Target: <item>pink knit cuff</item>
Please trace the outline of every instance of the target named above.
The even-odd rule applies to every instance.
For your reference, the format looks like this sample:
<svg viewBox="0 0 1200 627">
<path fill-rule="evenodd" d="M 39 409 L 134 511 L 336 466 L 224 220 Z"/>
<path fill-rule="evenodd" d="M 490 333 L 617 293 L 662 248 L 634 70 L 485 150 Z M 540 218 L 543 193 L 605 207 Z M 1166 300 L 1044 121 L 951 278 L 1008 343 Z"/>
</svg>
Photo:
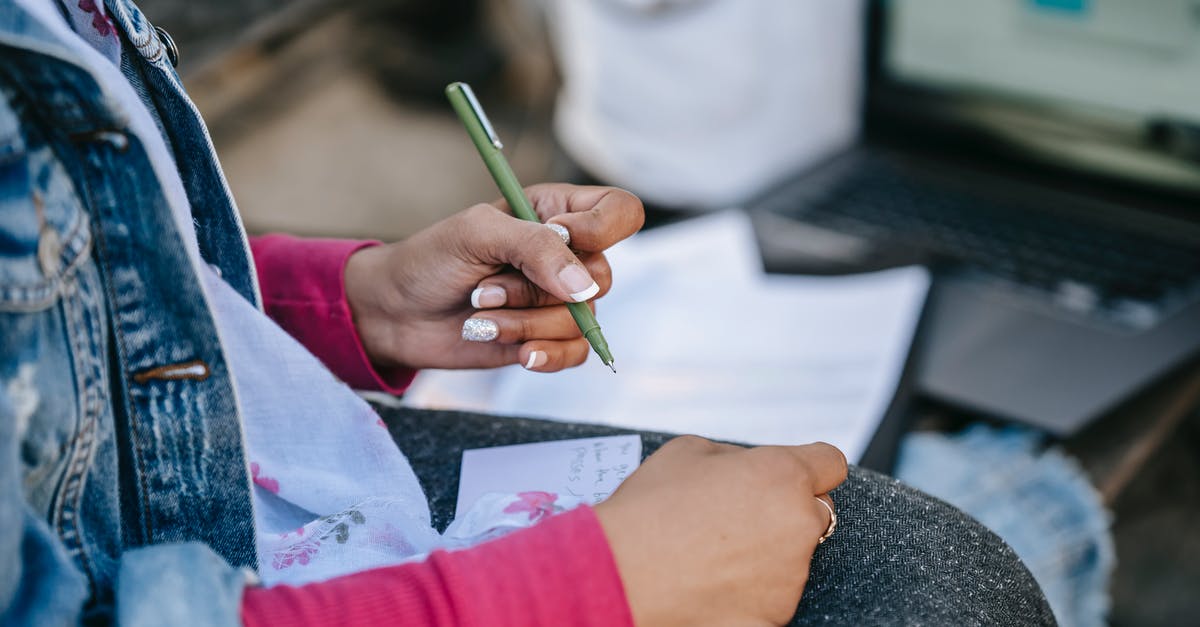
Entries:
<svg viewBox="0 0 1200 627">
<path fill-rule="evenodd" d="M 633 626 L 633 620 L 615 559 L 595 512 L 589 507 L 584 506 L 550 518 L 533 527 L 481 545 L 472 550 L 433 555 L 430 560 L 438 563 L 449 580 L 457 582 L 473 596 L 465 601 L 474 605 L 473 612 L 480 620 L 475 624 L 490 624 L 489 616 L 506 617 L 500 624 L 603 626 Z"/>
<path fill-rule="evenodd" d="M 304 239 L 278 234 L 251 238 L 250 242 L 262 293 L 264 310 L 272 319 L 316 356 L 337 376 L 353 388 L 383 391 L 394 394 L 403 394 L 416 374 L 415 370 L 404 368 L 379 370 L 369 361 L 357 331 L 346 296 L 344 279 L 346 262 L 354 252 L 380 243 L 375 241 L 328 239 Z"/>
<path fill-rule="evenodd" d="M 538 525 L 469 549 L 450 552 L 436 551 L 425 561 L 366 571 L 299 587 L 247 588 L 243 596 L 242 617 L 246 626 L 294 627 L 337 624 L 349 626 L 400 623 L 411 626 L 535 627 L 569 625 L 581 627 L 633 627 L 632 616 L 616 564 L 599 521 L 590 507 L 582 507 L 543 521 Z"/>
</svg>

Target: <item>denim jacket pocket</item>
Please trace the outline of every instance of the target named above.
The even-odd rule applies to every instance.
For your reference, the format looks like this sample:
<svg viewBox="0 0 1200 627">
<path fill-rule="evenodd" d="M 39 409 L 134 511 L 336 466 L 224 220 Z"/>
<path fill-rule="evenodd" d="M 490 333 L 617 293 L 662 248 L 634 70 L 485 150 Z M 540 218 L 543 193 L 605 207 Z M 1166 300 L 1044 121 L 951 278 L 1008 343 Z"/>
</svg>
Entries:
<svg viewBox="0 0 1200 627">
<path fill-rule="evenodd" d="M 20 132 L 19 120 L 12 110 L 0 99 L 0 311 L 41 311 L 55 304 L 76 268 L 88 258 L 92 235 L 86 212 L 82 208 L 71 178 L 48 145 L 30 145 Z"/>
<path fill-rule="evenodd" d="M 89 218 L 67 170 L 49 145 L 24 132 L 31 126 L 22 124 L 9 93 L 0 88 L 0 352 L 6 357 L 0 364 L 0 383 L 13 401 L 25 496 L 34 509 L 52 520 L 69 498 L 63 479 L 81 478 L 86 466 L 78 465 L 71 474 L 66 471 L 74 459 L 89 455 L 96 439 L 95 422 L 104 388 L 99 364 L 104 344 L 100 284 L 90 253 L 92 237 Z"/>
</svg>

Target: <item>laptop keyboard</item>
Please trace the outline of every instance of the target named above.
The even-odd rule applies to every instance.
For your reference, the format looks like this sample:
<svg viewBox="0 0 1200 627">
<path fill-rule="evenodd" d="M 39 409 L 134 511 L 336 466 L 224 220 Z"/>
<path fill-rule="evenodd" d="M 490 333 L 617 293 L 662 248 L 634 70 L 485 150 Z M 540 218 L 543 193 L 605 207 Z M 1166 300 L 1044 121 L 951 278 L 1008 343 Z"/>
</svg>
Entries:
<svg viewBox="0 0 1200 627">
<path fill-rule="evenodd" d="M 1100 317 L 1135 330 L 1146 329 L 1171 312 L 1200 297 L 1200 250 L 1105 226 L 1087 224 L 1045 211 L 1031 212 L 939 186 L 926 186 L 887 167 L 856 170 L 820 200 L 807 204 L 799 219 L 810 224 L 895 245 L 913 246 L 960 271 L 975 272 L 1003 281 L 1018 289 L 1038 291 L 1054 306 L 1091 317 Z"/>
</svg>

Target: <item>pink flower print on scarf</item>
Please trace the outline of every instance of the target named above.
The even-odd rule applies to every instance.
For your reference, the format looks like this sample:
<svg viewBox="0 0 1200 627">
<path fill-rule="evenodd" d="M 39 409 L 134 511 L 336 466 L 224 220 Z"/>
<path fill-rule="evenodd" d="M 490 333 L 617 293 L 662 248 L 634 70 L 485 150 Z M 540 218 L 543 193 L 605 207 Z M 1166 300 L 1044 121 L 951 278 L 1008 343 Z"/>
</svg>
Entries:
<svg viewBox="0 0 1200 627">
<path fill-rule="evenodd" d="M 316 556 L 320 549 L 321 544 L 319 540 L 313 539 L 298 543 L 282 551 L 276 552 L 273 557 L 272 566 L 275 570 L 282 570 L 290 567 L 297 563 L 302 566 L 306 566 Z"/>
<path fill-rule="evenodd" d="M 92 14 L 92 26 L 101 37 L 115 36 L 115 29 L 112 20 L 105 12 L 102 4 L 98 5 L 96 0 L 79 0 L 78 5 L 79 9 Z"/>
<path fill-rule="evenodd" d="M 273 478 L 264 475 L 260 477 L 260 465 L 256 462 L 252 462 L 251 466 L 252 482 L 274 494 L 278 494 L 279 490 L 279 484 L 277 480 Z"/>
<path fill-rule="evenodd" d="M 274 553 L 271 566 L 276 570 L 282 570 L 290 567 L 297 563 L 306 567 L 319 552 L 323 541 L 332 539 L 338 544 L 345 544 L 351 539 L 351 525 L 365 525 L 367 520 L 364 514 L 354 508 L 340 513 L 319 518 L 320 525 L 317 538 L 311 535 L 299 542 Z M 304 528 L 297 529 L 298 536 L 304 536 Z M 281 539 L 286 539 L 289 533 L 281 534 Z"/>
<path fill-rule="evenodd" d="M 554 505 L 558 498 L 557 494 L 539 491 L 517 493 L 519 500 L 512 503 L 503 510 L 504 513 L 528 512 L 529 522 L 536 522 L 554 512 Z"/>
</svg>

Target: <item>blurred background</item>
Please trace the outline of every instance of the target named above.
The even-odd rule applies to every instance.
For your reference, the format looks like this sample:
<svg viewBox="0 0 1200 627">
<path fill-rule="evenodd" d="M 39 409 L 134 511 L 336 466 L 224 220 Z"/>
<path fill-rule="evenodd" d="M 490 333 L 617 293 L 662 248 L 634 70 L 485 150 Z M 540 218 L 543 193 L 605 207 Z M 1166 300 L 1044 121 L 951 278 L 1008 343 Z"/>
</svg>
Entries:
<svg viewBox="0 0 1200 627">
<path fill-rule="evenodd" d="M 285 231 L 293 234 L 394 240 L 402 238 L 452 213 L 499 195 L 441 92 L 450 80 L 469 81 L 485 104 L 519 179 L 526 183 L 582 177 L 579 169 L 555 140 L 553 114 L 562 75 L 551 48 L 547 22 L 533 0 L 355 0 L 212 0 L 201 4 L 172 0 L 143 0 L 139 3 L 150 19 L 173 35 L 180 51 L 179 72 L 207 123 L 246 224 L 251 232 Z M 1200 424 L 1193 396 L 1139 399 L 1124 412 L 1159 415 L 1168 404 L 1171 418 L 1137 430 L 1087 431 L 1064 442 L 1096 480 L 1112 513 L 1117 556 L 1109 621 L 1115 625 L 1200 625 L 1200 473 Z M 1133 30 L 1133 44 L 1157 54 L 1174 45 L 1196 49 L 1196 31 L 1170 32 Z M 1160 139 L 1195 159 L 1198 138 L 1168 125 L 1155 128 Z M 962 411 L 924 407 L 921 419 L 944 426 L 963 421 Z M 1200 4 L 1176 1 L 1187 24 L 1200 24 Z M 1069 11 L 1078 1 L 1030 2 Z M 1099 114 L 1092 126 L 1117 129 L 1121 124 Z M 909 51 L 907 69 L 915 73 L 921 50 Z M 1189 377 L 1177 374 L 1163 385 L 1189 386 Z M 672 2 L 641 2 L 668 11 Z M 1194 165 L 1179 170 L 1184 178 L 1197 174 Z M 1052 135 L 1062 130 L 1039 126 L 1039 132 Z M 1021 123 L 1040 122 L 1034 114 Z M 1141 6 L 1135 0 L 1116 5 Z"/>
<path fill-rule="evenodd" d="M 548 127 L 555 83 L 553 66 L 537 16 L 509 1 L 355 2 L 264 0 L 191 3 L 166 0 L 139 3 L 154 22 L 169 31 L 181 49 L 179 68 L 187 89 L 204 116 L 247 227 L 251 232 L 282 231 L 305 235 L 397 239 L 475 203 L 500 197 L 441 92 L 452 79 L 470 82 L 483 99 L 505 143 L 509 159 L 522 182 L 549 180 L 556 164 Z"/>
</svg>

